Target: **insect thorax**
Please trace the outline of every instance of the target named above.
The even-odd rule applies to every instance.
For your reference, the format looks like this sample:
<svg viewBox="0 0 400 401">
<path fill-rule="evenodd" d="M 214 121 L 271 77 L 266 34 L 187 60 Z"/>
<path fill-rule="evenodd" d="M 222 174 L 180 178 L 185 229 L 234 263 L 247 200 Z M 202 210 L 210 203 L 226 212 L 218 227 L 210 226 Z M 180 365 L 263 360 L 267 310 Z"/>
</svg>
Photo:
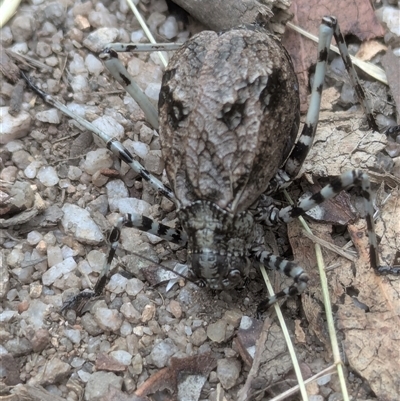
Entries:
<svg viewBox="0 0 400 401">
<path fill-rule="evenodd" d="M 179 220 L 188 236 L 188 256 L 194 275 L 206 285 L 213 289 L 225 289 L 239 286 L 247 275 L 249 270 L 248 249 L 253 240 L 255 223 L 251 212 L 245 212 L 234 214 L 222 209 L 210 201 L 199 200 L 178 211 Z"/>
</svg>

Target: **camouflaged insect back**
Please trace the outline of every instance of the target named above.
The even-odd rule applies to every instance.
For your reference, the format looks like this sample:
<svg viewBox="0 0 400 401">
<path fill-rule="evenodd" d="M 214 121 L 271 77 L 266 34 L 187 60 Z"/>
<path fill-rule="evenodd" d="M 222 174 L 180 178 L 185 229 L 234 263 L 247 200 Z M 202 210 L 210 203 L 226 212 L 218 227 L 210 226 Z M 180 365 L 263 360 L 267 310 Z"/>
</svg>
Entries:
<svg viewBox="0 0 400 401">
<path fill-rule="evenodd" d="M 261 28 L 249 26 L 218 33 L 206 31 L 193 37 L 174 54 L 164 74 L 159 102 L 160 116 L 160 136 L 167 175 L 180 208 L 198 200 L 208 200 L 223 209 L 235 214 L 248 208 L 267 187 L 270 180 L 287 157 L 297 136 L 299 121 L 299 103 L 298 84 L 289 55 L 276 38 Z"/>
<path fill-rule="evenodd" d="M 196 35 L 179 49 L 172 58 L 164 74 L 159 102 L 160 116 L 160 135 L 162 151 L 168 178 L 177 201 L 179 219 L 188 237 L 188 260 L 195 275 L 213 289 L 231 288 L 241 284 L 249 269 L 249 248 L 254 242 L 255 223 L 252 214 L 246 211 L 267 188 L 269 182 L 289 155 L 297 135 L 299 122 L 299 104 L 298 83 L 288 54 L 277 39 L 262 29 L 251 26 L 226 31 L 219 34 L 208 31 Z"/>
</svg>

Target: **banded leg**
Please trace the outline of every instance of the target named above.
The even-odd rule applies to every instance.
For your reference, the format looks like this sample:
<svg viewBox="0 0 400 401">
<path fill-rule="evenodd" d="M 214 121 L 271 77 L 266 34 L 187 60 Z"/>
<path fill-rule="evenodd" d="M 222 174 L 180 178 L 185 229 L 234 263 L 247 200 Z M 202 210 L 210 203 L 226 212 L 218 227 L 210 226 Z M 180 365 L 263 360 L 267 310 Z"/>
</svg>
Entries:
<svg viewBox="0 0 400 401">
<path fill-rule="evenodd" d="M 77 121 L 77 122 L 97 136 L 105 142 L 108 149 L 120 159 L 126 163 L 156 190 L 157 192 L 171 200 L 175 203 L 175 197 L 172 191 L 143 167 L 139 162 L 135 160 L 130 152 L 119 142 L 114 138 L 105 133 L 83 118 L 69 110 L 66 106 L 34 85 L 28 77 L 21 71 L 22 75 L 30 87 L 47 103 L 55 107 L 65 114 Z"/>
<path fill-rule="evenodd" d="M 124 226 L 129 227 L 133 227 L 140 230 L 157 236 L 163 239 L 181 246 L 185 246 L 187 242 L 187 236 L 183 231 L 177 230 L 155 221 L 147 217 L 134 213 L 130 214 L 128 213 L 118 218 L 117 222 L 111 231 L 109 237 L 110 247 L 104 266 L 96 283 L 93 291 L 84 291 L 67 301 L 63 306 L 61 311 L 68 309 L 74 309 L 79 313 L 86 301 L 91 298 L 99 296 L 102 294 L 107 282 L 109 272 L 118 247 L 122 228 Z"/>
<path fill-rule="evenodd" d="M 372 267 L 377 274 L 389 274 L 400 275 L 400 267 L 379 266 L 379 257 L 377 241 L 374 226 L 373 216 L 374 212 L 373 205 L 373 198 L 368 175 L 364 172 L 360 170 L 352 170 L 342 174 L 341 176 L 335 179 L 332 183 L 327 185 L 315 194 L 302 200 L 295 206 L 289 206 L 279 210 L 276 208 L 271 208 L 270 223 L 273 224 L 279 221 L 287 223 L 291 221 L 298 216 L 303 215 L 309 210 L 325 201 L 334 197 L 342 191 L 347 190 L 354 186 L 361 187 L 365 203 L 367 227 L 368 231 L 370 254 L 370 262 Z"/>
<path fill-rule="evenodd" d="M 319 32 L 318 57 L 315 74 L 310 103 L 305 122 L 302 132 L 289 157 L 284 167 L 284 169 L 293 180 L 296 177 L 312 145 L 318 123 L 322 90 L 325 77 L 329 52 L 332 36 L 334 36 L 352 84 L 356 91 L 358 98 L 366 113 L 368 124 L 372 130 L 379 131 L 377 124 L 371 110 L 369 100 L 360 83 L 347 49 L 343 36 L 340 31 L 336 17 L 328 16 L 322 19 Z M 285 182 L 285 187 L 289 185 Z"/>
<path fill-rule="evenodd" d="M 267 268 L 279 271 L 289 277 L 293 278 L 294 282 L 291 286 L 286 288 L 275 294 L 275 295 L 264 300 L 258 305 L 257 311 L 257 315 L 261 314 L 265 311 L 272 305 L 280 299 L 301 294 L 306 288 L 309 277 L 300 266 L 293 262 L 288 261 L 283 258 L 266 251 L 252 250 L 252 257 L 262 263 Z"/>
<path fill-rule="evenodd" d="M 370 106 L 370 101 L 363 88 L 359 80 L 355 69 L 352 62 L 343 36 L 341 32 L 336 18 L 331 16 L 322 18 L 322 23 L 333 30 L 333 34 L 338 47 L 346 69 L 349 75 L 351 84 L 354 88 L 358 98 L 366 114 L 366 116 L 370 129 L 380 132 Z"/>
<path fill-rule="evenodd" d="M 145 52 L 165 50 L 177 50 L 182 44 L 171 43 L 149 44 L 137 44 L 133 43 L 129 44 L 115 43 L 106 46 L 99 55 L 99 58 L 103 60 L 105 65 L 116 81 L 120 83 L 122 87 L 126 90 L 138 104 L 145 114 L 147 121 L 153 126 L 154 130 L 159 128 L 158 116 L 158 112 L 151 102 L 135 82 L 118 58 L 117 52 Z"/>
</svg>

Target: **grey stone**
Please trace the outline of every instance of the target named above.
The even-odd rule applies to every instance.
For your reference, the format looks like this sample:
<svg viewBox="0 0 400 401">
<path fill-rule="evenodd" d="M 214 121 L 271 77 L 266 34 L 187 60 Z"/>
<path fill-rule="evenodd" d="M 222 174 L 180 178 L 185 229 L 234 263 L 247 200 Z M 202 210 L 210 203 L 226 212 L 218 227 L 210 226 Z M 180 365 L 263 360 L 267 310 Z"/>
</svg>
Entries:
<svg viewBox="0 0 400 401">
<path fill-rule="evenodd" d="M 108 392 L 110 386 L 114 387 L 120 390 L 122 388 L 123 378 L 111 372 L 107 372 L 99 371 L 91 374 L 86 386 L 85 391 L 84 397 L 85 401 L 92 401 L 100 399 L 104 394 Z"/>
<path fill-rule="evenodd" d="M 104 240 L 104 237 L 101 231 L 90 216 L 89 212 L 83 209 L 78 206 L 66 203 L 62 208 L 64 214 L 61 223 L 63 227 L 66 232 L 74 235 L 78 241 L 85 243 L 94 245 L 98 244 Z"/>
<path fill-rule="evenodd" d="M 20 15 L 13 19 L 11 26 L 11 31 L 16 42 L 25 42 L 31 38 L 36 28 L 36 24 L 35 20 L 32 15 Z"/>
<path fill-rule="evenodd" d="M 207 334 L 204 328 L 201 327 L 196 330 L 193 333 L 190 337 L 190 340 L 193 345 L 198 346 L 202 345 L 207 339 Z"/>
<path fill-rule="evenodd" d="M 153 349 L 150 354 L 151 358 L 153 362 L 158 368 L 162 368 L 166 366 L 171 356 L 175 354 L 178 350 L 178 348 L 175 344 L 171 339 L 168 338 L 155 345 Z"/>
<path fill-rule="evenodd" d="M 241 366 L 240 362 L 238 360 L 231 358 L 227 359 L 219 359 L 217 363 L 217 375 L 224 389 L 229 389 L 233 387 L 236 383 L 237 379 L 239 378 Z"/>
<path fill-rule="evenodd" d="M 42 275 L 42 281 L 44 285 L 48 286 L 54 283 L 58 279 L 64 275 L 73 271 L 77 266 L 75 260 L 71 257 L 64 259 L 61 263 L 59 263 L 53 266 Z"/>
<path fill-rule="evenodd" d="M 55 169 L 51 166 L 44 166 L 39 169 L 39 170 L 37 174 L 37 177 L 41 183 L 47 187 L 52 187 L 58 184 L 59 180 L 59 178 Z"/>
<path fill-rule="evenodd" d="M 32 119 L 29 113 L 25 111 L 21 110 L 16 116 L 12 116 L 8 113 L 9 107 L 0 107 L 0 118 L 2 130 L 1 128 L 0 133 L 0 144 L 2 145 L 7 143 L 16 139 L 25 137 L 29 132 L 31 125 Z"/>
<path fill-rule="evenodd" d="M 47 5 L 44 10 L 45 15 L 46 19 L 56 26 L 58 28 L 59 28 L 64 24 L 66 17 L 67 13 L 67 9 L 62 3 L 56 2 L 54 2 Z"/>
<path fill-rule="evenodd" d="M 208 338 L 213 341 L 219 343 L 221 343 L 225 341 L 226 335 L 227 323 L 226 321 L 221 319 L 214 323 L 210 324 L 207 328 L 207 334 Z"/>
<path fill-rule="evenodd" d="M 106 331 L 117 332 L 122 324 L 122 315 L 115 309 L 111 309 L 100 307 L 95 309 L 94 318 L 99 327 Z"/>
<path fill-rule="evenodd" d="M 122 350 L 118 350 L 110 352 L 110 356 L 111 356 L 117 360 L 120 363 L 126 366 L 129 366 L 132 360 L 132 356 L 129 352 Z"/>
</svg>

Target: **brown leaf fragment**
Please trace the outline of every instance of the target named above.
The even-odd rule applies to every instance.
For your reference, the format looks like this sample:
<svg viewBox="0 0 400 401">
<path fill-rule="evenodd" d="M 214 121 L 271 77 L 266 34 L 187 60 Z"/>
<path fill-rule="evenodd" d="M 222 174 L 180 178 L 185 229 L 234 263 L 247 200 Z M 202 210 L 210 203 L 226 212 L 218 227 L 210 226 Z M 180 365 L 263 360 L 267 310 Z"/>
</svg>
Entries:
<svg viewBox="0 0 400 401">
<path fill-rule="evenodd" d="M 142 397 L 147 395 L 156 393 L 166 389 L 176 393 L 178 382 L 180 382 L 184 375 L 200 375 L 207 376 L 216 367 L 217 362 L 214 356 L 210 352 L 201 354 L 185 358 L 171 358 L 170 367 L 164 368 L 153 375 L 147 380 L 136 390 L 135 395 Z"/>
<path fill-rule="evenodd" d="M 236 337 L 234 341 L 234 344 L 246 365 L 251 366 L 253 362 L 254 352 L 254 347 L 258 338 L 259 338 L 262 331 L 263 325 L 262 321 L 251 318 L 246 318 L 247 324 L 241 324 Z"/>
<path fill-rule="evenodd" d="M 349 232 L 358 252 L 359 256 L 355 266 L 355 275 L 351 284 L 352 291 L 356 298 L 345 295 L 344 300 L 344 305 L 339 306 L 337 325 L 345 334 L 344 345 L 348 361 L 351 367 L 369 382 L 369 384 L 379 400 L 386 401 L 398 399 L 400 378 L 400 322 L 399 277 L 393 276 L 378 276 L 372 269 L 369 262 L 368 241 L 365 221 L 361 221 L 348 227 Z M 390 256 L 393 257 L 395 252 L 395 244 L 399 244 L 400 234 L 392 229 L 399 229 L 400 221 L 393 216 L 398 216 L 399 196 L 398 191 L 393 191 L 393 198 L 390 205 L 385 204 L 381 211 L 382 222 L 378 221 L 377 232 L 381 239 L 380 250 L 385 249 L 389 250 L 381 253 L 381 257 L 386 260 L 386 252 L 392 252 Z"/>
<path fill-rule="evenodd" d="M 180 373 L 191 374 L 196 375 L 200 374 L 204 375 L 208 375 L 217 365 L 215 357 L 210 353 L 201 354 L 185 358 L 171 358 L 171 368 L 176 371 Z"/>
<path fill-rule="evenodd" d="M 105 176 L 111 178 L 116 178 L 120 177 L 120 173 L 117 170 L 113 169 L 105 168 L 100 170 L 100 173 Z"/>
<path fill-rule="evenodd" d="M 368 40 L 370 41 L 363 42 L 360 47 L 359 51 L 356 53 L 355 57 L 356 57 L 364 61 L 369 61 L 379 53 L 385 51 L 387 51 L 387 46 L 375 40 Z"/>
<path fill-rule="evenodd" d="M 222 2 L 211 0 L 204 0 L 201 2 L 193 0 L 174 0 L 174 2 L 184 9 L 200 22 L 209 28 L 216 31 L 226 30 L 243 24 L 247 24 L 255 22 L 258 15 L 261 14 L 268 17 L 272 15 L 271 10 L 256 0 L 243 0 L 239 2 L 236 0 L 226 0 Z"/>
<path fill-rule="evenodd" d="M 21 382 L 19 372 L 19 366 L 17 360 L 9 353 L 0 356 L 0 364 L 5 370 L 5 372 L 6 376 L 2 378 L 5 384 L 9 386 L 14 386 Z"/>
<path fill-rule="evenodd" d="M 65 399 L 57 395 L 46 390 L 42 387 L 38 385 L 19 384 L 13 388 L 10 392 L 16 397 L 12 400 L 19 401 L 65 401 Z"/>
<path fill-rule="evenodd" d="M 351 367 L 368 381 L 377 398 L 381 401 L 390 401 L 398 399 L 400 391 L 399 385 L 400 381 L 400 328 L 398 316 L 394 316 L 392 311 L 384 313 L 383 312 L 367 313 L 363 310 L 357 307 L 351 300 L 346 300 L 346 304 L 339 306 L 338 315 L 338 328 L 345 333 L 344 346 L 347 358 Z"/>
<path fill-rule="evenodd" d="M 346 192 L 343 191 L 333 199 L 326 200 L 326 201 L 307 212 L 307 215 L 313 218 L 314 220 L 326 223 L 334 224 L 347 225 L 350 221 L 354 221 L 356 217 L 355 211 L 350 201 L 350 195 Z M 323 186 L 315 179 L 315 184 L 310 187 L 311 194 L 314 194 L 322 189 Z"/>
<path fill-rule="evenodd" d="M 381 208 L 380 211 L 383 224 L 377 224 L 377 234 L 382 238 L 379 246 L 381 258 L 384 263 L 391 266 L 398 264 L 396 260 L 396 256 L 400 251 L 400 190 L 392 190 L 390 196 Z M 400 281 L 399 277 L 397 281 Z"/>
<path fill-rule="evenodd" d="M 167 367 L 160 370 L 154 374 L 148 379 L 135 391 L 135 395 L 142 397 L 150 394 L 154 394 L 163 390 L 167 389 L 172 392 L 176 392 L 177 390 L 176 374 L 168 367 Z"/>
<path fill-rule="evenodd" d="M 0 72 L 8 79 L 12 82 L 16 84 L 20 77 L 20 71 L 18 67 L 16 65 L 10 58 L 1 44 L 0 46 Z"/>
<path fill-rule="evenodd" d="M 116 359 L 109 355 L 102 353 L 101 353 L 97 355 L 97 356 L 95 365 L 97 370 L 100 370 L 112 372 L 121 372 L 126 370 L 127 366 L 124 365 L 117 361 Z"/>
<path fill-rule="evenodd" d="M 385 70 L 388 80 L 389 85 L 394 101 L 396 105 L 397 119 L 397 123 L 400 124 L 400 58 L 395 56 L 391 48 L 389 48 L 385 55 L 382 58 L 382 64 Z"/>
<path fill-rule="evenodd" d="M 317 36 L 322 17 L 328 15 L 332 15 L 337 17 L 343 35 L 352 34 L 356 36 L 362 41 L 373 39 L 384 35 L 384 30 L 375 15 L 374 11 L 370 2 L 362 0 L 354 0 L 350 1 L 344 0 L 333 1 L 327 0 L 293 0 L 289 11 L 294 14 L 293 23 L 303 29 Z M 300 88 L 300 103 L 304 112 L 307 108 L 308 82 L 308 73 L 311 66 L 316 64 L 317 56 L 317 45 L 310 40 L 291 30 L 287 29 L 282 41 L 292 58 L 295 70 L 299 80 Z"/>
<path fill-rule="evenodd" d="M 302 327 L 301 326 L 301 321 L 298 319 L 296 319 L 295 322 L 295 332 L 296 342 L 299 343 L 305 344 L 306 342 L 306 338 L 305 333 Z"/>
<path fill-rule="evenodd" d="M 359 130 L 362 123 L 361 115 L 354 115 L 354 113 L 342 112 L 324 112 L 320 114 L 320 119 L 316 137 L 313 145 L 304 163 L 300 172 L 300 176 L 306 172 L 318 177 L 339 176 L 345 171 L 360 168 L 367 170 L 376 169 L 378 162 L 376 154 L 387 146 L 387 139 L 385 135 L 377 132 Z"/>
</svg>

